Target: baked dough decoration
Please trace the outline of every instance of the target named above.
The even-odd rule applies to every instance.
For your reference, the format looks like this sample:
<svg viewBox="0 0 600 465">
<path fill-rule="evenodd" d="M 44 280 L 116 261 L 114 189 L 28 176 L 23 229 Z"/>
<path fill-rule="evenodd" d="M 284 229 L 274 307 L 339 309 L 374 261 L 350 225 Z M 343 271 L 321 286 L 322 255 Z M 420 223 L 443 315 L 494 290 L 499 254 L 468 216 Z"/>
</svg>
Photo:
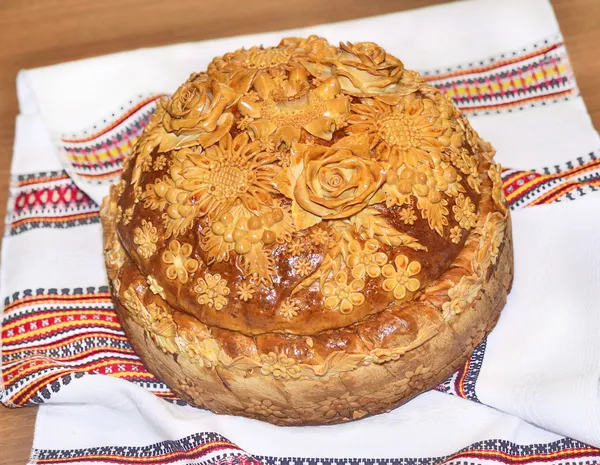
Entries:
<svg viewBox="0 0 600 465">
<path fill-rule="evenodd" d="M 374 43 L 330 45 L 323 37 L 286 38 L 276 47 L 242 49 L 214 59 L 205 72 L 193 74 L 169 99 L 162 99 L 130 156 L 124 162 L 122 180 L 112 187 L 101 208 L 105 239 L 105 260 L 116 307 L 131 342 L 147 367 L 189 403 L 221 413 L 243 415 L 285 425 L 337 423 L 387 411 L 440 382 L 458 368 L 494 326 L 512 282 L 512 248 L 509 214 L 502 191 L 501 168 L 493 162 L 494 149 L 479 137 L 451 100 Z"/>
</svg>

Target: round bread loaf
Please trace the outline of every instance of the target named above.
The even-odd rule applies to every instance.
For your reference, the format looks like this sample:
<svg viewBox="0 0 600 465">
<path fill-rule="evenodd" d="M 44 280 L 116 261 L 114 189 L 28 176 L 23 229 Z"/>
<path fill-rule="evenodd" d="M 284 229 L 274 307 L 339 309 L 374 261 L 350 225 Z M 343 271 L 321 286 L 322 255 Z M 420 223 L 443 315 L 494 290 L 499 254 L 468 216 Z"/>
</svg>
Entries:
<svg viewBox="0 0 600 465">
<path fill-rule="evenodd" d="M 130 156 L 123 163 L 122 180 L 113 186 L 101 209 L 105 238 L 105 260 L 116 308 L 129 339 L 149 370 L 189 403 L 219 413 L 247 416 L 283 425 L 332 424 L 384 412 L 437 385 L 461 366 L 498 320 L 512 281 L 513 265 L 510 218 L 503 194 L 500 166 L 493 162 L 494 149 L 480 138 L 451 100 L 374 43 L 330 45 L 324 38 L 286 38 L 276 47 L 242 49 L 214 59 L 205 72 L 194 74 L 169 98 L 162 99 Z"/>
</svg>

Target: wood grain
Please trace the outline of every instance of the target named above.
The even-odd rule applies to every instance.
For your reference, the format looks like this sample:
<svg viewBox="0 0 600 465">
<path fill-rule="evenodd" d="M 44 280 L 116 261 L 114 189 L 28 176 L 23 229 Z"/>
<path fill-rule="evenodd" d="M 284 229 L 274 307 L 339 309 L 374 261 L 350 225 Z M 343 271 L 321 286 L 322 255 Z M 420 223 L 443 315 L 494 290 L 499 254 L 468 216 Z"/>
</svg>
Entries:
<svg viewBox="0 0 600 465">
<path fill-rule="evenodd" d="M 289 0 L 284 3 L 277 0 L 184 0 L 174 1 L 154 0 L 106 0 L 100 1 L 62 0 L 0 0 L 0 36 L 3 45 L 0 49 L 0 174 L 0 220 L 4 218 L 17 107 L 15 80 L 18 69 L 30 68 L 135 48 L 297 27 L 374 15 L 443 3 L 443 0 Z M 596 127 L 600 127 L 600 27 L 600 0 L 552 0 L 578 80 L 580 89 Z M 12 410 L 0 407 L 0 465 L 25 464 L 30 451 L 35 417 L 35 408 Z"/>
</svg>

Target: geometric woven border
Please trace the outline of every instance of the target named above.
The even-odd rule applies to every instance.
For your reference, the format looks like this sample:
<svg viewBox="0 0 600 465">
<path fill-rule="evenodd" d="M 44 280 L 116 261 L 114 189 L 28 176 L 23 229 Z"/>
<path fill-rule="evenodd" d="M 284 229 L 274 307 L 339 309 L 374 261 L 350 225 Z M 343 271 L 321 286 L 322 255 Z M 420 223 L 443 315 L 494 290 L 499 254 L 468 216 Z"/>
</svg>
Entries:
<svg viewBox="0 0 600 465">
<path fill-rule="evenodd" d="M 498 463 L 511 464 L 535 464 L 539 463 L 580 465 L 597 463 L 600 458 L 600 451 L 580 442 L 566 438 L 544 444 L 521 445 L 505 440 L 488 440 L 477 442 L 449 456 L 421 458 L 317 458 L 254 456 L 250 455 L 219 434 L 210 432 L 201 432 L 180 439 L 161 442 L 145 446 L 107 446 L 94 448 L 63 450 L 33 450 L 32 459 L 39 464 L 53 465 L 69 463 L 89 463 L 124 464 L 128 463 L 161 465 L 190 463 L 224 465 L 417 465 L 434 465 Z"/>
</svg>

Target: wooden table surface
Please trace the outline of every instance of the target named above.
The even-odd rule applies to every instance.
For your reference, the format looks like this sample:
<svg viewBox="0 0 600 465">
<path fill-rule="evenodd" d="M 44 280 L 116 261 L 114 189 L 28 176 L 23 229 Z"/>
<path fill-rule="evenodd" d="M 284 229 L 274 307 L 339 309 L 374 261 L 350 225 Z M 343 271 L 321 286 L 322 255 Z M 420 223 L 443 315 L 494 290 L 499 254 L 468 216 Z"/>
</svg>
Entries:
<svg viewBox="0 0 600 465">
<path fill-rule="evenodd" d="M 101 1 L 61 0 L 0 0 L 0 36 L 2 40 L 0 51 L 0 220 L 4 219 L 17 104 L 15 89 L 16 74 L 19 69 L 36 67 L 129 49 L 296 27 L 374 15 L 443 3 L 439 0 L 291 0 L 284 2 L 276 0 L 183 0 L 175 1 L 153 0 L 105 0 Z M 600 0 L 552 0 L 578 80 L 579 86 L 596 128 L 600 127 L 600 41 Z M 36 408 L 12 409 L 0 407 L 0 465 L 25 464 L 31 447 Z"/>
</svg>

